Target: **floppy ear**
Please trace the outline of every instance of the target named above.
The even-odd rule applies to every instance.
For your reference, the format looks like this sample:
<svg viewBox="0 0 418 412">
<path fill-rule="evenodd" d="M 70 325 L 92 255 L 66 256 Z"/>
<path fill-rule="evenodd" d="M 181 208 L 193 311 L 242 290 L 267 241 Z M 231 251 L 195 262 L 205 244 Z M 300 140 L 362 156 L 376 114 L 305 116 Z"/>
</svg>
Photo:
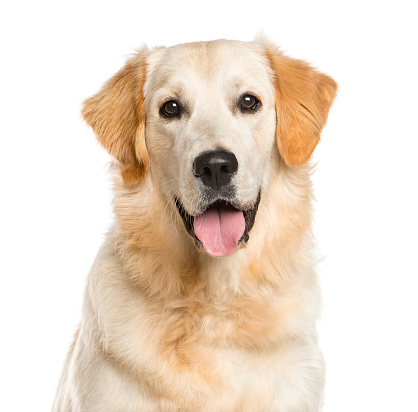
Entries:
<svg viewBox="0 0 418 412">
<path fill-rule="evenodd" d="M 122 176 L 125 183 L 130 186 L 137 184 L 144 178 L 149 168 L 149 159 L 145 143 L 145 117 L 143 103 L 143 87 L 145 80 L 145 54 L 140 52 L 137 56 L 127 61 L 126 65 L 108 81 L 98 93 L 85 101 L 82 112 L 83 117 L 87 124 L 92 127 L 100 143 L 119 163 Z"/>
<path fill-rule="evenodd" d="M 273 71 L 276 100 L 277 125 L 276 138 L 279 151 L 286 164 L 292 166 L 297 166 L 306 162 L 310 157 L 319 141 L 321 132 L 326 122 L 329 110 L 337 92 L 337 84 L 332 78 L 315 70 L 303 61 L 293 59 L 285 56 L 274 45 L 268 45 L 266 52 L 267 57 Z"/>
</svg>

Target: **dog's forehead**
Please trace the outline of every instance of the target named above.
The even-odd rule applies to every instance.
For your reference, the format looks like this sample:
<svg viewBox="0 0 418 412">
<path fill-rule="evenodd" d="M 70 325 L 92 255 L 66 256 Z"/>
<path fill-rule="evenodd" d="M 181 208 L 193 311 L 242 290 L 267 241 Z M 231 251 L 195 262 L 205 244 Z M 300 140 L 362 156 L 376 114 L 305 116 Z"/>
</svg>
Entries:
<svg viewBox="0 0 418 412">
<path fill-rule="evenodd" d="M 270 88 L 270 74 L 268 65 L 261 50 L 255 43 L 225 40 L 217 40 L 217 41 L 183 44 L 157 50 L 151 53 L 147 61 L 148 65 L 146 91 L 155 91 L 162 88 L 179 87 L 186 88 L 191 85 L 210 85 L 212 88 L 217 85 L 241 87 L 247 84 Z"/>
</svg>

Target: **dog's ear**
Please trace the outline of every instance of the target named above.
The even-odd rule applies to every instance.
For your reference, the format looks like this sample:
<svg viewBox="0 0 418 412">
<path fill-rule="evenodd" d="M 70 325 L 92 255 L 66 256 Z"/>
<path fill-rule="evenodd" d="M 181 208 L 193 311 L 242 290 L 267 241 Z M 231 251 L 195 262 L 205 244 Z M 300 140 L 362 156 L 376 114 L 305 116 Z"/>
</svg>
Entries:
<svg viewBox="0 0 418 412">
<path fill-rule="evenodd" d="M 273 72 L 276 103 L 277 123 L 276 139 L 280 154 L 287 165 L 296 166 L 303 164 L 309 159 L 319 141 L 321 132 L 326 122 L 329 110 L 337 92 L 337 84 L 332 78 L 315 70 L 305 62 L 287 57 L 274 46 L 269 43 L 266 47 L 266 55 Z"/>
<path fill-rule="evenodd" d="M 130 186 L 137 184 L 144 178 L 149 168 L 149 159 L 145 142 L 145 121 L 143 88 L 145 81 L 145 52 L 139 52 L 136 56 L 127 61 L 124 67 L 110 79 L 98 93 L 85 101 L 82 112 L 83 117 L 87 124 L 92 127 L 100 143 L 119 163 L 122 176 L 125 183 Z"/>
</svg>

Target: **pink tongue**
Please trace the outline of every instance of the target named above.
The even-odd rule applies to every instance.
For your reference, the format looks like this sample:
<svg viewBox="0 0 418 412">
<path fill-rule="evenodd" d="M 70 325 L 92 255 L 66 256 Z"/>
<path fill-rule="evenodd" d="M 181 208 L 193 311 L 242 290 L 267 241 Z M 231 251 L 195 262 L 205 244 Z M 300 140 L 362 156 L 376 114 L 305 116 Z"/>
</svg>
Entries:
<svg viewBox="0 0 418 412">
<path fill-rule="evenodd" d="M 194 219 L 194 226 L 195 234 L 202 243 L 206 252 L 214 256 L 224 256 L 233 253 L 237 248 L 239 239 L 244 235 L 245 225 L 245 221 L 243 212 L 225 204 L 216 204 Z"/>
</svg>

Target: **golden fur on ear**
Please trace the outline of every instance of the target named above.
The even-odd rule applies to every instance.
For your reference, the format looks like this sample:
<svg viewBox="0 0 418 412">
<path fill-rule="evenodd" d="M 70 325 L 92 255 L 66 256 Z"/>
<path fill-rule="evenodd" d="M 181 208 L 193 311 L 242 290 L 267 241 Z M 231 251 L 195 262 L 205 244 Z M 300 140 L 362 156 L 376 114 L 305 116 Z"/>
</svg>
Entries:
<svg viewBox="0 0 418 412">
<path fill-rule="evenodd" d="M 145 142 L 145 116 L 143 104 L 143 88 L 146 70 L 144 53 L 139 52 L 137 56 L 128 60 L 125 66 L 109 80 L 99 92 L 85 101 L 82 112 L 83 117 L 87 124 L 92 127 L 101 145 L 113 156 L 118 160 L 123 180 L 127 185 L 132 186 L 140 182 L 145 176 L 149 168 L 149 159 Z"/>
<path fill-rule="evenodd" d="M 297 166 L 306 162 L 310 157 L 319 141 L 321 132 L 326 122 L 329 110 L 337 92 L 337 84 L 332 78 L 315 70 L 305 62 L 287 57 L 274 46 L 269 43 L 266 48 L 266 56 L 273 70 L 276 99 L 277 127 L 276 138 L 279 151 L 286 164 L 292 166 Z"/>
</svg>

